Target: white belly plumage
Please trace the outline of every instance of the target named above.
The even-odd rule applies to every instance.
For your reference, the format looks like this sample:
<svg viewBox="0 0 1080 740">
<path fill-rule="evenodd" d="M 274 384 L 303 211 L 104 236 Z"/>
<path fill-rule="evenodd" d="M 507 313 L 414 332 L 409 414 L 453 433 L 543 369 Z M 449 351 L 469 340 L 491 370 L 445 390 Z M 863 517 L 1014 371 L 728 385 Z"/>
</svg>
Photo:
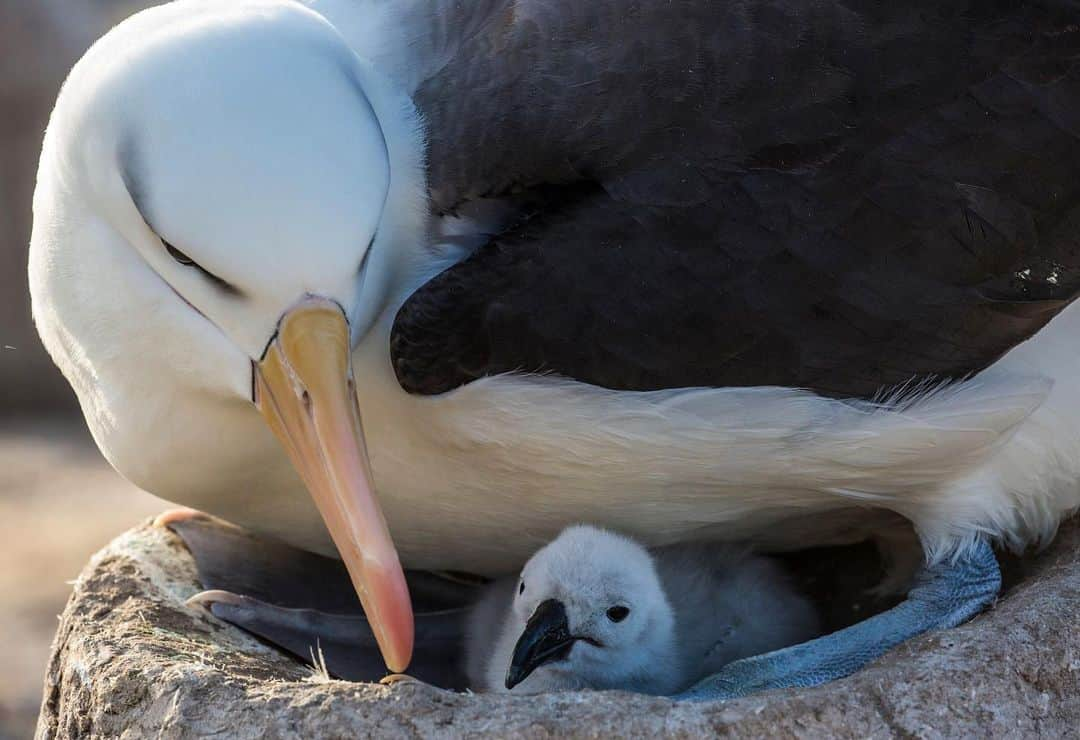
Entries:
<svg viewBox="0 0 1080 740">
<path fill-rule="evenodd" d="M 751 539 L 776 547 L 797 547 L 854 539 L 897 524 L 896 513 L 912 520 L 930 557 L 941 557 L 984 533 L 1017 548 L 1047 538 L 1080 498 L 1080 343 L 1076 343 L 1080 306 L 1072 306 L 1034 337 L 970 381 L 915 395 L 897 406 L 844 403 L 785 388 L 689 389 L 644 393 L 615 392 L 552 377 L 506 376 L 485 379 L 440 397 L 414 397 L 401 392 L 392 376 L 381 337 L 364 343 L 354 358 L 367 437 L 383 508 L 405 565 L 501 574 L 516 569 L 537 547 L 569 523 L 583 521 L 620 529 L 651 545 L 696 538 Z M 179 500 L 310 549 L 333 554 L 320 519 L 284 457 L 265 434 L 265 460 L 252 491 L 207 489 Z M 252 409 L 252 429 L 262 425 Z"/>
</svg>

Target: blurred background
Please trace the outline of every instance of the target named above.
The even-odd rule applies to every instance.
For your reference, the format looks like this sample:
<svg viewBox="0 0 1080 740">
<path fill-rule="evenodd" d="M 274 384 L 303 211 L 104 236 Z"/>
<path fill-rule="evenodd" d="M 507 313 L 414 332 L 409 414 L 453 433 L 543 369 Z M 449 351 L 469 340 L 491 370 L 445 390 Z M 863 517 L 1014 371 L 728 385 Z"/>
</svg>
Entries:
<svg viewBox="0 0 1080 740">
<path fill-rule="evenodd" d="M 98 454 L 83 422 L 73 395 L 38 341 L 32 323 L 26 279 L 26 256 L 32 220 L 31 204 L 38 153 L 52 103 L 67 71 L 94 39 L 133 11 L 157 3 L 128 0 L 0 0 L 0 647 L 0 740 L 31 737 L 40 701 L 42 679 L 53 633 L 74 579 L 89 556 L 119 532 L 167 506 L 121 479 Z"/>
</svg>

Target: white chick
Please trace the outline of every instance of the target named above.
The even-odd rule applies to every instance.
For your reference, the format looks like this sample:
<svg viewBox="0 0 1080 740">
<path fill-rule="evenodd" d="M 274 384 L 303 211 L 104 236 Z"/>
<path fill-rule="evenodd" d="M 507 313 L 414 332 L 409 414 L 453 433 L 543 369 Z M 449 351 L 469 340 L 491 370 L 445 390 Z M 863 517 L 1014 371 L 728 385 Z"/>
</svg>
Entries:
<svg viewBox="0 0 1080 740">
<path fill-rule="evenodd" d="M 494 582 L 469 615 L 466 641 L 466 670 L 473 690 L 530 693 L 578 689 L 620 689 L 658 695 L 674 694 L 732 661 L 801 642 L 818 634 L 818 618 L 809 601 L 797 593 L 777 563 L 732 545 L 685 544 L 649 550 L 627 537 L 583 524 L 570 527 L 532 556 L 518 577 Z"/>
</svg>

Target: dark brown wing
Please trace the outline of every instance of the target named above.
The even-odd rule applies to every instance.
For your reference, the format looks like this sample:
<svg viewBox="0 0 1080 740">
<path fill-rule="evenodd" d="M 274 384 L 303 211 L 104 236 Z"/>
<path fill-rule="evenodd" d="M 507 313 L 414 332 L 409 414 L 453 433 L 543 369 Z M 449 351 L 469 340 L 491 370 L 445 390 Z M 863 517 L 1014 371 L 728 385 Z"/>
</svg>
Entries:
<svg viewBox="0 0 1080 740">
<path fill-rule="evenodd" d="M 548 371 L 617 389 L 772 384 L 807 387 L 833 395 L 865 395 L 922 374 L 953 378 L 981 369 L 1042 326 L 1080 290 L 1080 14 L 1074 4 L 822 2 L 704 2 L 563 2 L 507 3 L 417 95 L 429 123 L 432 196 L 445 211 L 473 197 L 570 184 L 565 196 L 424 286 L 404 304 L 396 320 L 392 349 L 399 380 L 410 392 L 437 393 L 485 375 L 514 370 Z"/>
</svg>

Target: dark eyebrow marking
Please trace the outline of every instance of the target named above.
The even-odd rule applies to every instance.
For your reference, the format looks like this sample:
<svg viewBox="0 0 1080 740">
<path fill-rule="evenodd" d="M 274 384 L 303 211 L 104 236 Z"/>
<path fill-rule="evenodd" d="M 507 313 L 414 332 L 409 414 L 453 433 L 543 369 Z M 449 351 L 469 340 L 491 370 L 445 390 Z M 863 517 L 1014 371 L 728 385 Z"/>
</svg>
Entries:
<svg viewBox="0 0 1080 740">
<path fill-rule="evenodd" d="M 169 256 L 182 265 L 193 268 L 199 271 L 202 275 L 219 288 L 231 296 L 241 296 L 242 292 L 235 286 L 209 271 L 193 260 L 174 246 L 158 234 L 158 237 Z"/>
<path fill-rule="evenodd" d="M 147 209 L 145 192 L 141 179 L 136 177 L 136 173 L 141 173 L 141 161 L 134 135 L 129 134 L 121 138 L 117 153 L 117 167 L 133 204 L 145 223 L 158 238 L 166 251 L 176 250 L 161 234 L 160 230 L 155 227 Z M 240 297 L 244 294 L 239 288 L 209 271 L 192 260 L 190 266 L 197 270 L 214 285 L 230 296 Z"/>
<path fill-rule="evenodd" d="M 232 297 L 242 297 L 243 293 L 239 288 L 216 275 L 208 271 L 203 267 L 196 265 L 197 269 L 209 280 L 225 293 Z"/>
</svg>

